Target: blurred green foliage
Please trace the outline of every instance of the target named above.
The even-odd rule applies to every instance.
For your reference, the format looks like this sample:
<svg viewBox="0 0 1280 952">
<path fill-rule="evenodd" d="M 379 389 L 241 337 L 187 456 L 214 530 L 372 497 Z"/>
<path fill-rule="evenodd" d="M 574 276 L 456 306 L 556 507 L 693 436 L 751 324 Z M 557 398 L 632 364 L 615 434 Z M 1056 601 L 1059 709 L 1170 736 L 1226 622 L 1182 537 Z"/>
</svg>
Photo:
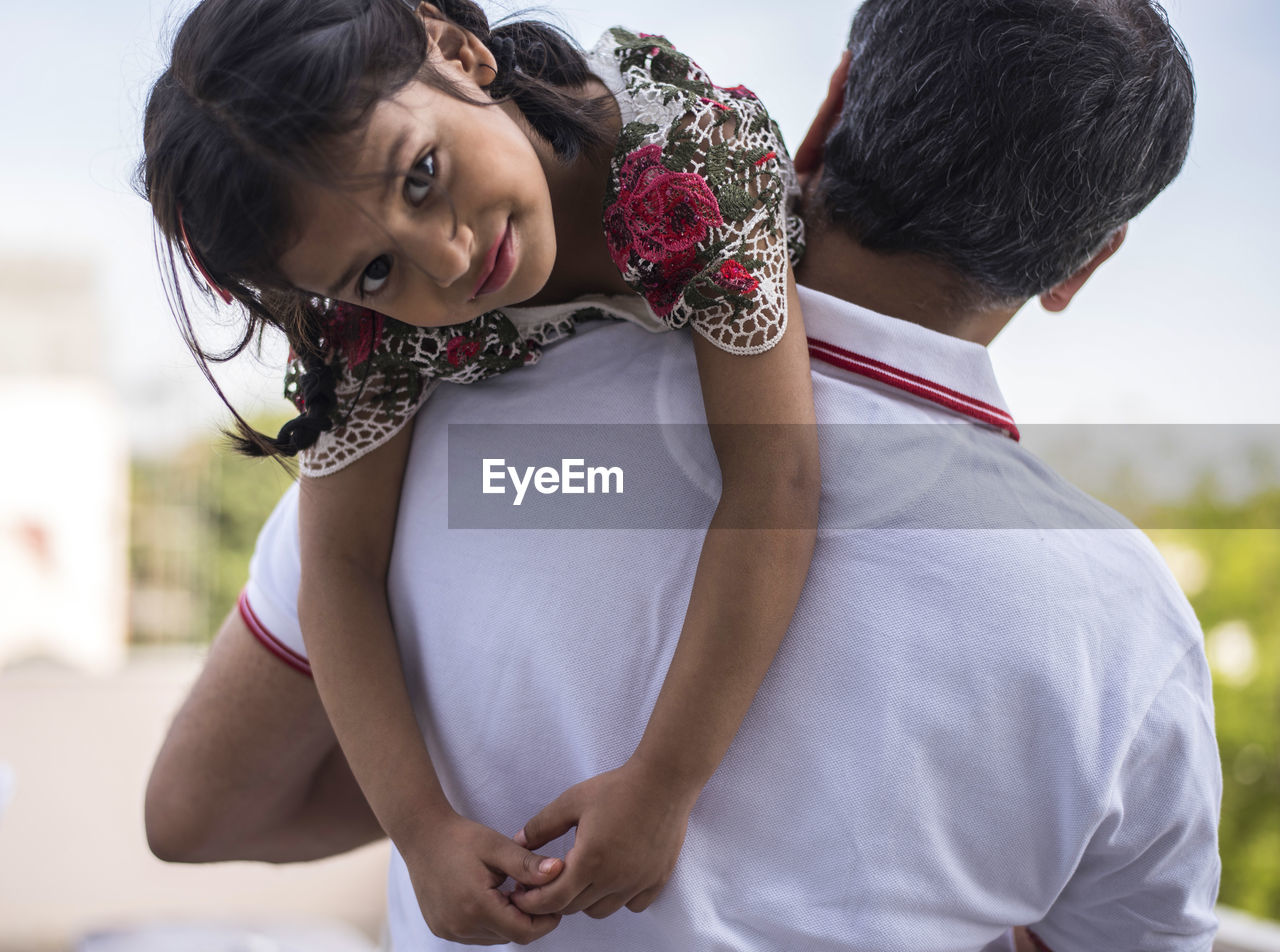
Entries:
<svg viewBox="0 0 1280 952">
<path fill-rule="evenodd" d="M 276 461 L 241 457 L 220 437 L 191 444 L 170 458 L 134 461 L 131 476 L 131 564 L 134 593 L 133 638 L 137 643 L 208 642 L 234 605 L 247 578 L 248 563 L 263 522 L 292 480 L 290 473 Z M 276 432 L 282 420 L 254 421 L 260 430 Z M 161 605 L 160 611 L 146 611 L 151 604 Z"/>
<path fill-rule="evenodd" d="M 1206 646 L 1214 676 L 1215 716 L 1224 783 L 1220 845 L 1223 862 L 1220 902 L 1271 919 L 1280 919 L 1280 490 L 1270 490 L 1242 503 L 1221 503 L 1206 491 L 1165 513 L 1161 524 L 1187 527 L 1151 532 L 1185 587 L 1206 634 Z"/>
</svg>

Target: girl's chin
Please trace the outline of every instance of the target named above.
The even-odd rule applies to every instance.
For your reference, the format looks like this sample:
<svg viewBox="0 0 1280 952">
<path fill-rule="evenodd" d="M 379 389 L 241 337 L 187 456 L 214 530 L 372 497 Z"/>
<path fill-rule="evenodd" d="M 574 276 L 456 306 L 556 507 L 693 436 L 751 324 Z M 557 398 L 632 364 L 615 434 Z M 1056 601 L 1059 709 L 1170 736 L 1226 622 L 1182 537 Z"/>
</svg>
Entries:
<svg viewBox="0 0 1280 952">
<path fill-rule="evenodd" d="M 519 289 L 511 289 L 515 292 L 509 306 L 532 306 L 527 303 L 540 295 L 551 278 L 551 269 L 548 265 L 526 278 L 522 276 Z M 549 301 L 540 304 L 561 302 Z"/>
</svg>

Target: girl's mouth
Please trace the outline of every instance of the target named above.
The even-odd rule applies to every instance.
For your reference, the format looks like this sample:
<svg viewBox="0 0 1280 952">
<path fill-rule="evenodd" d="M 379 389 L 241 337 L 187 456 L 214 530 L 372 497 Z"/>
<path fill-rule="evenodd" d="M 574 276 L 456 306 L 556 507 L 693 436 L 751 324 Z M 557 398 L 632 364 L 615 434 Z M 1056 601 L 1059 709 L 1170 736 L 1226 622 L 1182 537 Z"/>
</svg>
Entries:
<svg viewBox="0 0 1280 952">
<path fill-rule="evenodd" d="M 489 251 L 480 279 L 473 293 L 471 300 L 501 290 L 509 281 L 515 268 L 516 258 L 514 243 L 514 230 L 509 218 L 505 230 Z"/>
</svg>

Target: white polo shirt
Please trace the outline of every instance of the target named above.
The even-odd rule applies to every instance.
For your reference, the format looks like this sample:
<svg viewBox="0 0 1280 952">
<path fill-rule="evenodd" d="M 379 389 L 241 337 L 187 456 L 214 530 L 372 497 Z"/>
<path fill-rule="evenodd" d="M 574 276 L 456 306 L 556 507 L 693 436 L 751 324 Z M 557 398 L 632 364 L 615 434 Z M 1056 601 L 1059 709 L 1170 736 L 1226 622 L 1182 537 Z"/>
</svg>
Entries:
<svg viewBox="0 0 1280 952">
<path fill-rule="evenodd" d="M 1210 949 L 1220 866 L 1215 842 L 1221 785 L 1208 672 L 1197 620 L 1145 536 L 1073 488 L 1019 446 L 985 349 L 801 288 L 810 340 L 823 469 L 822 525 L 808 581 L 788 635 L 732 747 L 696 805 L 673 880 L 646 913 L 567 917 L 538 947 L 576 952 L 678 952 L 808 950 L 951 952 L 1009 948 L 1008 927 L 1027 923 L 1054 952 Z M 450 502 L 473 477 L 455 469 L 451 488 L 449 423 L 525 423 L 672 424 L 703 421 L 695 361 L 687 334 L 652 334 L 629 324 L 594 324 L 547 352 L 540 366 L 465 388 L 441 388 L 418 418 L 391 571 L 390 600 L 411 697 L 446 792 L 460 813 L 510 833 L 571 784 L 624 762 L 643 732 L 682 625 L 704 528 L 717 502 L 718 469 L 704 426 L 663 427 L 634 483 L 653 499 L 630 499 L 625 528 L 450 529 Z M 295 492 L 287 494 L 262 532 L 241 608 L 263 642 L 296 667 L 306 669 L 295 609 L 298 568 Z M 401 859 L 393 853 L 389 879 L 390 932 L 397 952 L 449 947 L 425 928 Z M 668 521 L 662 497 L 690 508 Z M 470 524 L 454 498 L 453 523 Z"/>
</svg>

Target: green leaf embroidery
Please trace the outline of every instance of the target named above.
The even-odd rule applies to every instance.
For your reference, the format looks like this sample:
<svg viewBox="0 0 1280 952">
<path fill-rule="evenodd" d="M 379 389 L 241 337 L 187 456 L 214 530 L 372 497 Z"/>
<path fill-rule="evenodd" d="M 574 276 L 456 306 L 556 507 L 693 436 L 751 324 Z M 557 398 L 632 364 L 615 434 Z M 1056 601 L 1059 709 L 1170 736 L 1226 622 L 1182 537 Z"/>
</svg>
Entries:
<svg viewBox="0 0 1280 952">
<path fill-rule="evenodd" d="M 719 190 L 718 198 L 722 217 L 727 221 L 740 222 L 746 221 L 756 209 L 757 204 L 750 194 L 738 186 L 726 183 Z"/>
<path fill-rule="evenodd" d="M 616 154 L 624 157 L 634 151 L 646 142 L 646 140 L 659 130 L 659 126 L 653 123 L 633 122 L 624 127 L 620 135 Z"/>
<path fill-rule="evenodd" d="M 696 312 L 712 307 L 717 303 L 715 299 L 707 296 L 702 293 L 697 285 L 691 284 L 686 287 L 684 294 L 684 299 L 687 306 L 692 310 Z"/>
<path fill-rule="evenodd" d="M 668 146 L 663 158 L 663 164 L 669 170 L 675 172 L 683 172 L 688 170 L 699 151 L 697 144 L 688 138 L 681 140 L 673 140 Z"/>
<path fill-rule="evenodd" d="M 713 190 L 720 190 L 729 177 L 733 165 L 732 154 L 728 146 L 722 143 L 718 143 L 708 148 L 706 152 L 706 166 L 704 174 Z"/>
</svg>

